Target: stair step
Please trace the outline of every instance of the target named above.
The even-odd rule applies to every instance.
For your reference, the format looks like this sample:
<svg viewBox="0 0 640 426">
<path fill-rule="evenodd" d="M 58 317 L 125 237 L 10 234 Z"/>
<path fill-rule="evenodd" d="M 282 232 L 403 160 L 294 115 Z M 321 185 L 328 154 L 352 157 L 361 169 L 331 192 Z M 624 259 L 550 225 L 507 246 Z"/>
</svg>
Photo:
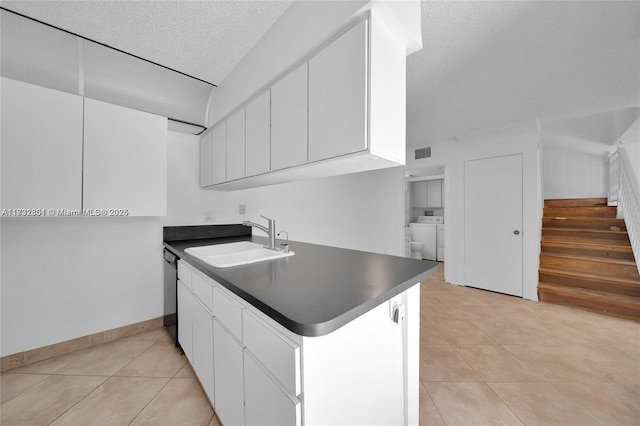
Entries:
<svg viewBox="0 0 640 426">
<path fill-rule="evenodd" d="M 560 286 L 572 287 L 622 295 L 640 297 L 640 283 L 637 279 L 609 276 L 611 277 L 605 277 L 585 271 L 580 271 L 576 270 L 572 271 L 551 267 L 541 266 L 539 269 L 539 281 L 549 283 Z"/>
<path fill-rule="evenodd" d="M 579 271 L 604 278 L 613 277 L 636 280 L 640 287 L 640 275 L 636 266 L 635 261 L 630 260 L 612 259 L 604 259 L 590 256 L 553 253 L 554 254 L 540 254 L 540 267 L 572 272 Z"/>
<path fill-rule="evenodd" d="M 600 291 L 559 286 L 552 283 L 543 282 L 539 282 L 538 287 L 538 297 L 540 301 L 545 302 L 574 307 L 624 318 L 632 319 L 636 321 L 640 321 L 640 298 L 615 294 L 611 294 Z"/>
<path fill-rule="evenodd" d="M 598 206 L 590 206 L 588 207 L 545 207 L 543 211 L 543 216 L 546 217 L 591 217 L 616 218 L 616 207 Z"/>
<path fill-rule="evenodd" d="M 609 245 L 591 242 L 572 242 L 547 240 L 541 242 L 541 254 L 561 253 L 615 259 L 635 260 L 631 246 Z"/>
<path fill-rule="evenodd" d="M 565 228 L 588 229 L 623 231 L 627 231 L 624 219 L 609 218 L 575 217 L 571 218 L 561 217 L 543 217 L 543 228 Z"/>
<path fill-rule="evenodd" d="M 563 228 L 544 228 L 542 231 L 542 241 L 588 242 L 594 243 L 598 242 L 604 244 L 622 246 L 630 246 L 629 238 L 626 231 L 595 230 L 587 229 Z"/>
<path fill-rule="evenodd" d="M 607 198 L 573 198 L 569 199 L 547 199 L 543 202 L 545 207 L 577 207 L 600 206 L 607 206 Z"/>
</svg>

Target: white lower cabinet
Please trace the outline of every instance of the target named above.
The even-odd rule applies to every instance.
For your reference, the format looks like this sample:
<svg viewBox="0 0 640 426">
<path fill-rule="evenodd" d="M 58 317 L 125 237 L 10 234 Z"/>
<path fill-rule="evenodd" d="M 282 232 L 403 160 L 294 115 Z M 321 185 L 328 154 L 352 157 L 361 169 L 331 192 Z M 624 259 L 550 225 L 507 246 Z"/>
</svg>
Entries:
<svg viewBox="0 0 640 426">
<path fill-rule="evenodd" d="M 226 426 L 244 425 L 243 350 L 241 344 L 233 338 L 231 334 L 214 318 L 213 327 L 215 344 L 214 349 L 215 398 L 214 405 L 215 410 L 221 421 Z"/>
<path fill-rule="evenodd" d="M 188 360 L 193 364 L 193 324 L 194 300 L 190 290 L 184 282 L 178 280 L 177 291 L 178 328 L 178 340 Z"/>
<path fill-rule="evenodd" d="M 195 299 L 194 308 L 192 333 L 193 339 L 193 368 L 201 383 L 210 401 L 215 401 L 214 372 L 214 348 L 213 325 L 213 317 L 209 311 L 200 303 Z"/>
<path fill-rule="evenodd" d="M 267 426 L 296 425 L 301 425 L 301 404 L 298 399 L 290 396 L 276 384 L 266 371 L 251 355 L 249 351 L 245 348 L 244 359 L 244 383 L 245 405 L 245 425 Z"/>
<path fill-rule="evenodd" d="M 419 393 L 419 285 L 415 285 L 401 294 L 367 312 L 331 333 L 315 337 L 303 337 L 290 331 L 184 261 L 180 259 L 178 290 L 178 336 L 183 349 L 222 423 L 226 426 L 249 425 L 279 425 L 287 426 L 337 424 L 361 425 L 382 424 L 417 424 Z M 400 304 L 405 306 L 405 319 L 398 324 L 392 321 L 392 308 Z"/>
</svg>

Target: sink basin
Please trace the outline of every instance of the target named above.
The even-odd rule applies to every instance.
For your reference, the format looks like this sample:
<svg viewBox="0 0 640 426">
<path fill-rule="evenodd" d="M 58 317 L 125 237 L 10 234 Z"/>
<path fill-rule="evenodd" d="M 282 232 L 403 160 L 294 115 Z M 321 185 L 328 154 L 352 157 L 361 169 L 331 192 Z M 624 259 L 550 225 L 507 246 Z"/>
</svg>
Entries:
<svg viewBox="0 0 640 426">
<path fill-rule="evenodd" d="M 295 252 L 287 252 L 270 250 L 265 248 L 260 244 L 244 241 L 241 242 L 195 247 L 186 248 L 185 252 L 196 257 L 212 266 L 219 268 L 224 268 L 243 265 L 295 255 Z"/>
</svg>

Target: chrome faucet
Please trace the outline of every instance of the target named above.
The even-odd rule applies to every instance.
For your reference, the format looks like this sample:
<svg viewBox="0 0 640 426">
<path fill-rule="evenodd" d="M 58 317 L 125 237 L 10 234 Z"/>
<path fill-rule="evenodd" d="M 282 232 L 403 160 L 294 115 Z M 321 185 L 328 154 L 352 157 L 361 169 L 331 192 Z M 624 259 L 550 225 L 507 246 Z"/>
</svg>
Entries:
<svg viewBox="0 0 640 426">
<path fill-rule="evenodd" d="M 259 229 L 268 234 L 269 241 L 267 246 L 264 247 L 271 250 L 277 250 L 275 240 L 276 232 L 275 223 L 275 219 L 270 219 L 266 217 L 261 215 L 265 219 L 268 221 L 268 228 L 262 225 L 249 221 L 243 221 L 242 224 L 246 226 L 250 226 L 255 227 Z"/>
<path fill-rule="evenodd" d="M 286 230 L 282 230 L 276 235 L 279 236 L 283 233 L 286 235 L 286 243 L 280 245 L 283 247 L 282 250 L 284 253 L 289 253 L 290 251 L 289 244 L 289 240 L 288 233 Z"/>
</svg>

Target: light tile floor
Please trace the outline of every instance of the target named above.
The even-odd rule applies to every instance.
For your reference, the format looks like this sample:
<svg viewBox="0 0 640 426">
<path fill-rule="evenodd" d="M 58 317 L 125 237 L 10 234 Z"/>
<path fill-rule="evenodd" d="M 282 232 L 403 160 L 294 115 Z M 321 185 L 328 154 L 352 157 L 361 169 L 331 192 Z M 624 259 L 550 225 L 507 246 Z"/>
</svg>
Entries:
<svg viewBox="0 0 640 426">
<path fill-rule="evenodd" d="M 426 425 L 554 424 L 559 425 L 640 425 L 640 324 L 564 307 L 538 303 L 475 289 L 445 284 L 442 271 L 421 284 L 420 423 Z M 0 377 L 1 425 L 129 425 L 152 424 L 163 425 L 219 425 L 211 407 L 184 356 L 174 348 L 163 328 L 5 372 Z"/>
</svg>

